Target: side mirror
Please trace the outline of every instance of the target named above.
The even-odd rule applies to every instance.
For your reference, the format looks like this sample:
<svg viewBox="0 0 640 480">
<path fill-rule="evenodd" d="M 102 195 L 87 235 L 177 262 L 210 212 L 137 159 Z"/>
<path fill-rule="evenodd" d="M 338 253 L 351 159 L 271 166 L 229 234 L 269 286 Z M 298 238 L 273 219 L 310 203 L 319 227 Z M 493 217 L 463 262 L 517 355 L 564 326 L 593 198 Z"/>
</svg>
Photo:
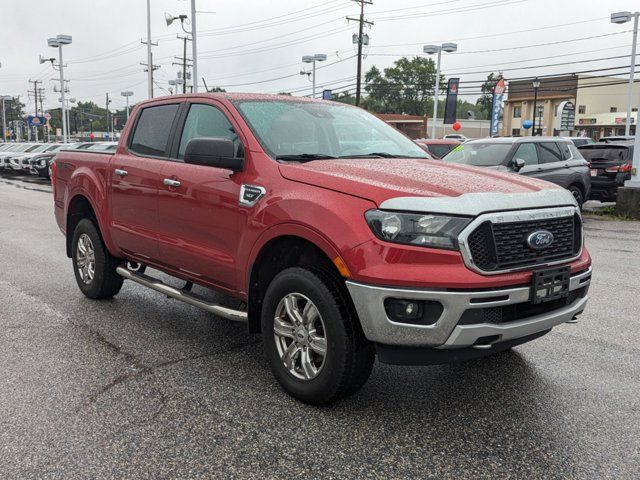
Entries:
<svg viewBox="0 0 640 480">
<path fill-rule="evenodd" d="M 523 159 L 519 158 L 517 158 L 511 162 L 514 170 L 516 171 L 520 171 L 526 164 L 526 163 Z"/>
<path fill-rule="evenodd" d="M 235 157 L 235 148 L 232 140 L 225 138 L 204 137 L 202 138 L 193 138 L 188 142 L 185 150 L 184 159 L 185 163 L 208 166 L 231 170 L 235 172 L 242 170 L 243 163 L 243 159 Z"/>
</svg>

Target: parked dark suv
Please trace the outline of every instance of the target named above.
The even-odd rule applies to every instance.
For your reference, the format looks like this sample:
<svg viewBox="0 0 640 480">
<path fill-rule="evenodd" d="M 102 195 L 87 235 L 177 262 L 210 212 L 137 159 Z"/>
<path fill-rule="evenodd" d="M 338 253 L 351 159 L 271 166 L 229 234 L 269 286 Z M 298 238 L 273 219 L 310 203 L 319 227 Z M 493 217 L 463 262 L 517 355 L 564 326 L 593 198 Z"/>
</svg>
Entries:
<svg viewBox="0 0 640 480">
<path fill-rule="evenodd" d="M 631 174 L 633 154 L 633 141 L 626 140 L 624 141 L 612 141 L 605 143 L 598 143 L 579 147 L 579 150 L 583 157 L 590 163 L 591 171 L 591 182 L 592 188 L 590 198 L 605 201 L 616 201 L 618 187 L 623 186 L 625 181 L 631 178 Z"/>
<path fill-rule="evenodd" d="M 569 139 L 554 137 L 503 137 L 495 138 L 472 140 L 460 145 L 443 157 L 446 162 L 466 164 L 491 168 L 498 170 L 516 172 L 520 174 L 545 180 L 561 186 L 571 191 L 580 207 L 589 197 L 591 183 L 590 170 L 587 162 L 582 156 L 580 152 Z"/>
</svg>

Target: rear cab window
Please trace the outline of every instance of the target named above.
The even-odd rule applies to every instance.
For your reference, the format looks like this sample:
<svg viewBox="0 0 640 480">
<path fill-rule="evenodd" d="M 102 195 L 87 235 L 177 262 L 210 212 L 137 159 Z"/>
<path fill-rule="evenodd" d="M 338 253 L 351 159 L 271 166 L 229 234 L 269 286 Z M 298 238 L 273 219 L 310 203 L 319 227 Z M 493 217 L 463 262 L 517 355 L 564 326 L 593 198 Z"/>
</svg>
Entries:
<svg viewBox="0 0 640 480">
<path fill-rule="evenodd" d="M 131 138 L 129 146 L 129 150 L 135 153 L 142 155 L 162 157 L 166 156 L 167 147 L 169 142 L 172 126 L 179 108 L 179 103 L 174 104 L 145 107 L 140 113 Z"/>
</svg>

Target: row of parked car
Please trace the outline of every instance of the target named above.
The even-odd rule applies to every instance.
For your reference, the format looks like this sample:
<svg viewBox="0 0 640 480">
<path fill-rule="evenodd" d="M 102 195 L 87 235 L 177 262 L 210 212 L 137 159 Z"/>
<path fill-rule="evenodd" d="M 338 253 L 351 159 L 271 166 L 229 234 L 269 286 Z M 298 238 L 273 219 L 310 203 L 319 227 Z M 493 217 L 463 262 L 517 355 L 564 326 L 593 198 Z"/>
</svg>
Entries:
<svg viewBox="0 0 640 480">
<path fill-rule="evenodd" d="M 420 139 L 415 141 L 434 158 L 439 158 L 446 162 L 472 165 L 501 171 L 512 172 L 549 181 L 559 185 L 571 191 L 579 205 L 590 199 L 605 201 L 616 201 L 618 187 L 623 186 L 625 181 L 630 178 L 633 158 L 633 137 L 607 137 L 598 142 L 582 137 L 497 137 L 460 142 L 453 139 Z"/>
<path fill-rule="evenodd" d="M 117 142 L 81 142 L 62 144 L 64 143 L 19 143 L 8 142 L 4 143 L 0 143 L 0 172 L 29 173 L 50 179 L 50 166 L 57 153 L 62 150 L 99 150 L 104 151 L 115 150 L 117 146 Z"/>
</svg>

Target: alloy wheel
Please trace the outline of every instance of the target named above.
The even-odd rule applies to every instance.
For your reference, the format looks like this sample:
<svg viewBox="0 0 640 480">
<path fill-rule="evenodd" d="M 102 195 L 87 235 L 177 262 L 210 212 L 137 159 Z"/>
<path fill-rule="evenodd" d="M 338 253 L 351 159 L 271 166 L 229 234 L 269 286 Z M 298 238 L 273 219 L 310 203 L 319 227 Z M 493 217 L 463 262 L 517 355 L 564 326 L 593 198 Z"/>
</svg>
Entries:
<svg viewBox="0 0 640 480">
<path fill-rule="evenodd" d="M 80 277 L 85 284 L 90 284 L 95 275 L 95 253 L 93 244 L 90 238 L 87 234 L 83 233 L 78 239 L 76 255 L 77 267 Z"/>
<path fill-rule="evenodd" d="M 324 324 L 318 309 L 312 301 L 304 295 L 299 293 L 289 293 L 281 300 L 276 308 L 274 322 L 274 336 L 278 353 L 285 367 L 294 377 L 304 380 L 310 380 L 316 377 L 323 368 L 327 353 L 327 341 Z"/>
</svg>

